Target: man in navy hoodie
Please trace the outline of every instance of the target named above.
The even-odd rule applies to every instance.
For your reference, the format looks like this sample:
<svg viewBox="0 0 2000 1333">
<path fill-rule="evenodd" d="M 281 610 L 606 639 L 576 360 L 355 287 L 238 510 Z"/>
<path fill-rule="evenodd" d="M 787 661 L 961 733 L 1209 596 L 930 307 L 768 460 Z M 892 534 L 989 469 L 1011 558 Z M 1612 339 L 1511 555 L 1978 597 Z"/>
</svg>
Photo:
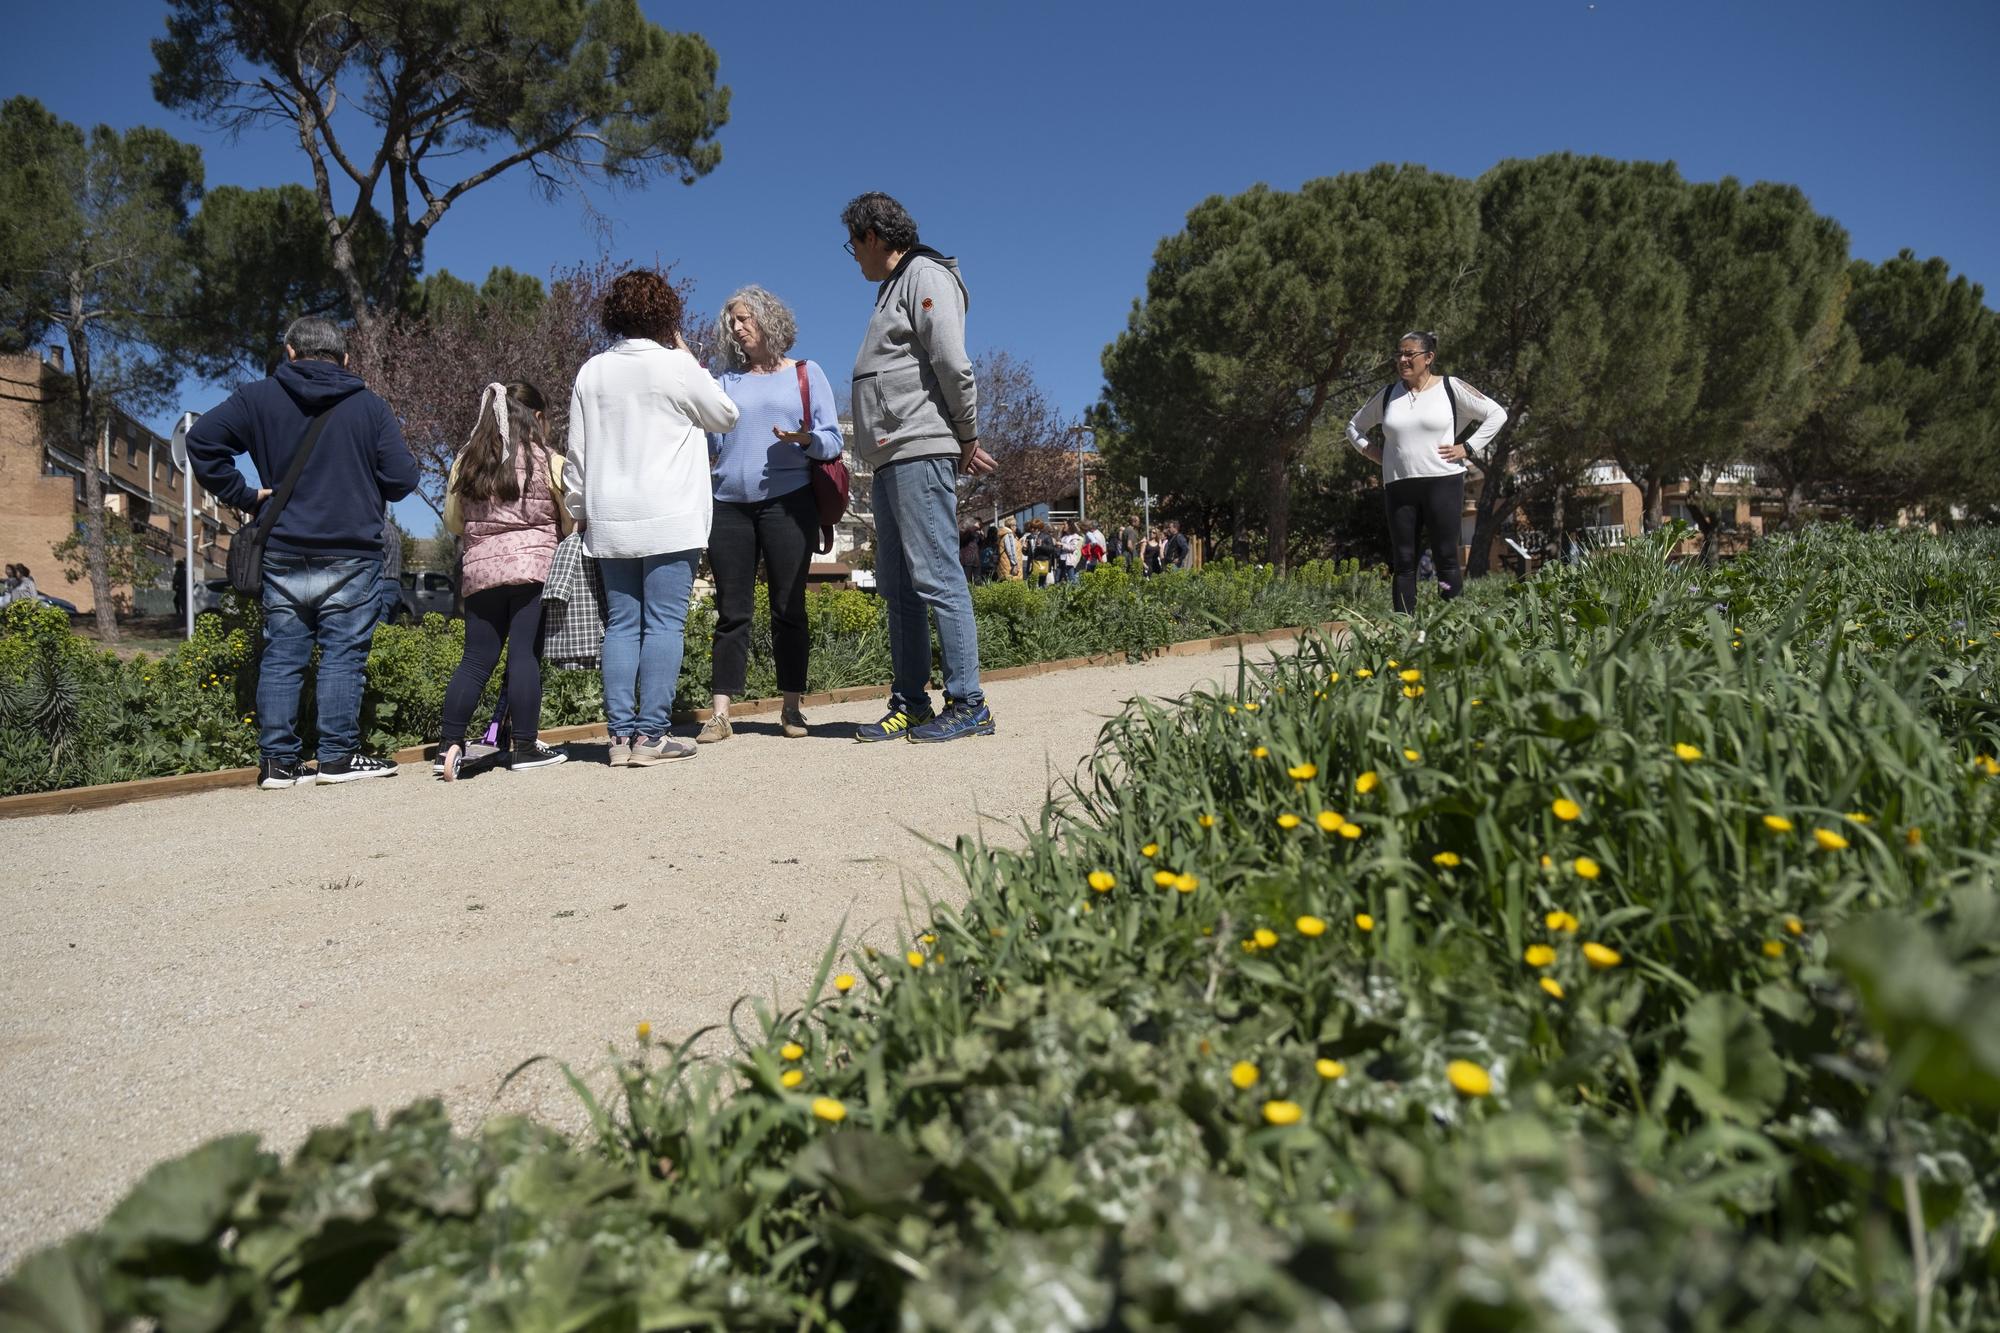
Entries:
<svg viewBox="0 0 2000 1333">
<path fill-rule="evenodd" d="M 284 335 L 286 360 L 269 378 L 244 386 L 194 424 L 186 439 L 192 470 L 204 488 L 228 505 L 254 514 L 285 476 L 315 417 L 330 414 L 294 490 L 268 537 L 263 568 L 263 649 L 256 702 L 261 756 L 259 786 L 267 791 L 316 780 L 303 766 L 297 719 L 304 674 L 317 645 L 318 783 L 336 783 L 396 774 L 394 763 L 359 753 L 364 671 L 376 618 L 385 504 L 411 494 L 419 480 L 416 466 L 390 407 L 347 368 L 346 338 L 337 323 L 319 316 L 295 320 Z M 234 463 L 247 453 L 262 484 L 251 486 Z"/>
</svg>

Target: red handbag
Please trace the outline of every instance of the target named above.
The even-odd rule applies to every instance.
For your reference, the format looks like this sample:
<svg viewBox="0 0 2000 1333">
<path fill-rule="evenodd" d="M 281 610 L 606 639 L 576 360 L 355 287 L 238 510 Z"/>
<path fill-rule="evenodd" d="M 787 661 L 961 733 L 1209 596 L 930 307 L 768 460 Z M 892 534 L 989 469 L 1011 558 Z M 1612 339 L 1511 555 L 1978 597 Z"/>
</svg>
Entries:
<svg viewBox="0 0 2000 1333">
<path fill-rule="evenodd" d="M 811 485 L 821 525 L 820 544 L 816 549 L 817 554 L 832 553 L 835 543 L 835 528 L 849 509 L 851 481 L 848 469 L 841 458 L 825 461 L 809 458 Z M 795 363 L 802 406 L 802 431 L 810 431 L 812 418 L 807 362 L 802 359 Z"/>
</svg>

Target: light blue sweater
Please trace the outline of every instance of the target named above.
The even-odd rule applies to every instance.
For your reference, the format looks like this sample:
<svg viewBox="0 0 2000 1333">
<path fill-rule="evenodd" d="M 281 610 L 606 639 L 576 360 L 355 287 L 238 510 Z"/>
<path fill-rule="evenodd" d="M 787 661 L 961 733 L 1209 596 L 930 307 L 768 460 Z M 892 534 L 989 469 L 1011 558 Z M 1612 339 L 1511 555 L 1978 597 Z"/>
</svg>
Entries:
<svg viewBox="0 0 2000 1333">
<path fill-rule="evenodd" d="M 740 410 L 739 421 L 728 434 L 708 434 L 714 499 L 733 503 L 756 503 L 792 492 L 810 483 L 806 451 L 773 435 L 773 427 L 789 431 L 801 429 L 802 409 L 796 371 L 791 366 L 768 375 L 729 370 L 718 377 L 722 389 Z M 807 361 L 814 438 L 809 455 L 826 462 L 840 456 L 841 440 L 832 387 L 818 364 Z"/>
</svg>

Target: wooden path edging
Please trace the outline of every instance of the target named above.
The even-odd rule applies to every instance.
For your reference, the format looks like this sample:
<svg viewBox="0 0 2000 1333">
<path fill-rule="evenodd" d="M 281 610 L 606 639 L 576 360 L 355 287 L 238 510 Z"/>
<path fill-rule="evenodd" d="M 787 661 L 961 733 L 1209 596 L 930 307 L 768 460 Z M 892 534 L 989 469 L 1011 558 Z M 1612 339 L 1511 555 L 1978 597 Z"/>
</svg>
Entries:
<svg viewBox="0 0 2000 1333">
<path fill-rule="evenodd" d="M 133 780 L 0 798 L 0 819 L 68 813 L 254 784 L 259 770 L 249 767 Z M 1347 621 L 1333 621 L 1314 627 L 1290 627 L 1263 632 L 1181 641 L 1166 645 L 1148 657 L 1175 657 L 1296 639 L 1313 630 L 1336 634 L 1348 628 Z M 1123 653 L 1099 654 L 981 671 L 982 682 L 1015 680 L 1075 669 L 1126 664 L 1130 659 Z M 887 684 L 850 687 L 807 695 L 800 702 L 807 708 L 861 701 L 881 695 Z M 605 738 L 605 723 L 542 729 L 540 738 L 551 745 Z M 732 703 L 731 718 L 779 712 L 783 700 L 777 697 Z M 391 756 L 398 764 L 420 763 L 434 756 L 436 745 L 401 748 Z M 706 708 L 675 713 L 675 722 L 706 721 L 712 711 Z"/>
</svg>

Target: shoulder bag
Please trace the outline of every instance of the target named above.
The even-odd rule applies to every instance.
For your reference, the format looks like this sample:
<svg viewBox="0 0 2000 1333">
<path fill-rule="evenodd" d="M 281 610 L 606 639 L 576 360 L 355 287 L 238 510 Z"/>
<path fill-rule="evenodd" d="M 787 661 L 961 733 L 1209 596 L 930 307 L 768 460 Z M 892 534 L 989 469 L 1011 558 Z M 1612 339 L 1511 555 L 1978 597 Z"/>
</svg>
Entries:
<svg viewBox="0 0 2000 1333">
<path fill-rule="evenodd" d="M 251 522 L 239 528 L 232 539 L 227 561 L 227 572 L 232 589 L 248 598 L 261 595 L 265 549 L 271 530 L 295 489 L 304 467 L 333 411 L 329 406 L 313 418 L 289 467 L 278 488 Z"/>
<path fill-rule="evenodd" d="M 817 554 L 832 553 L 835 543 L 835 528 L 847 512 L 850 500 L 850 474 L 842 458 L 825 461 L 808 457 L 811 485 L 821 525 L 819 546 L 815 548 Z M 807 361 L 801 358 L 795 364 L 802 409 L 801 431 L 811 431 L 812 416 Z"/>
</svg>

